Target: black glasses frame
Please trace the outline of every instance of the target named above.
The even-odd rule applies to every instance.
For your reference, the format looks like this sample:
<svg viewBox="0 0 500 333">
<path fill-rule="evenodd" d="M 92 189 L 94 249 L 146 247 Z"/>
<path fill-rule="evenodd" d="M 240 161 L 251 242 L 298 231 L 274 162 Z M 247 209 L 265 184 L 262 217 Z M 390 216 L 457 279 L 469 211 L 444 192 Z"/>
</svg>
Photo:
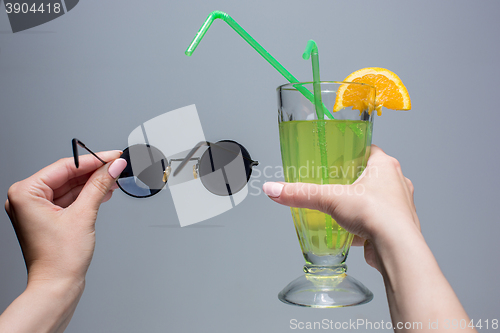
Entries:
<svg viewBox="0 0 500 333">
<path fill-rule="evenodd" d="M 197 166 L 199 166 L 200 158 L 193 158 L 193 156 L 201 147 L 206 146 L 210 147 L 214 146 L 220 149 L 231 152 L 242 157 L 244 160 L 248 161 L 249 172 L 247 174 L 247 183 L 250 178 L 253 166 L 256 166 L 260 163 L 251 159 L 249 154 L 245 147 L 235 141 L 229 140 L 223 140 L 216 143 L 205 141 L 201 141 L 193 147 L 186 157 L 182 159 L 170 159 L 170 161 L 165 157 L 168 166 L 166 168 L 162 161 L 163 172 L 164 170 L 163 178 L 164 186 L 167 183 L 170 172 L 170 165 L 172 161 L 181 161 L 181 164 L 174 170 L 174 176 L 176 176 L 185 166 L 190 160 L 198 160 Z M 78 146 L 82 147 L 100 161 L 103 165 L 107 163 L 101 159 L 80 140 L 76 138 L 72 138 L 72 146 L 74 162 L 77 169 L 79 166 L 79 161 Z M 217 143 L 230 142 L 239 146 L 241 152 L 236 152 L 226 148 Z M 138 198 L 146 198 L 154 195 L 161 191 L 163 187 L 156 192 L 149 195 L 142 196 L 138 196 L 128 192 L 117 182 L 118 185 L 123 192 L 130 196 Z M 226 185 L 228 188 L 228 196 L 233 194 L 227 183 Z M 196 179 L 197 168 L 193 168 L 193 173 Z M 146 144 L 147 148 L 152 146 Z M 209 151 L 210 157 L 211 155 L 211 151 Z M 206 189 L 213 193 L 210 189 Z M 213 163 L 212 168 L 213 170 Z"/>
</svg>

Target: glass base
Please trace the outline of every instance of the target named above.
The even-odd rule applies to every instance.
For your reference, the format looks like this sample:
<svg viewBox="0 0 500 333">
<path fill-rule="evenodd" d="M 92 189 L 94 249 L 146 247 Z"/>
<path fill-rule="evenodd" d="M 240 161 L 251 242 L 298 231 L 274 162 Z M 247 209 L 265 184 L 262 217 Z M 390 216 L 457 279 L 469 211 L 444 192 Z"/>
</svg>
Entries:
<svg viewBox="0 0 500 333">
<path fill-rule="evenodd" d="M 367 303 L 373 299 L 373 293 L 360 282 L 344 273 L 336 275 L 321 275 L 306 273 L 293 281 L 280 292 L 278 298 L 283 302 L 288 304 L 306 307 L 321 308 L 331 308 L 352 306 Z"/>
</svg>

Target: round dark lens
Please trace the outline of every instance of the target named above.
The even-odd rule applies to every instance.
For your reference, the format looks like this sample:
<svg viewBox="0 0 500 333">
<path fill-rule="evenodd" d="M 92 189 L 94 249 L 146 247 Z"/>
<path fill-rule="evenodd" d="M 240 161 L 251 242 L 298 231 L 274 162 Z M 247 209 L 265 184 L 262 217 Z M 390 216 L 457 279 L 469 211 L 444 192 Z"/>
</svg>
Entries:
<svg viewBox="0 0 500 333">
<path fill-rule="evenodd" d="M 163 180 L 163 174 L 168 164 L 167 160 L 160 150 L 152 146 L 145 144 L 138 144 L 129 147 L 124 150 L 121 157 L 127 161 L 127 166 L 120 175 L 117 181 L 118 186 L 127 194 L 134 197 L 143 198 L 151 196 L 159 192 L 166 184 Z"/>
<path fill-rule="evenodd" d="M 234 194 L 240 191 L 247 183 L 251 174 L 251 159 L 247 150 L 239 144 L 230 140 L 219 141 L 215 144 L 211 144 L 202 156 L 199 163 L 198 174 L 205 188 L 215 195 L 226 196 Z"/>
</svg>

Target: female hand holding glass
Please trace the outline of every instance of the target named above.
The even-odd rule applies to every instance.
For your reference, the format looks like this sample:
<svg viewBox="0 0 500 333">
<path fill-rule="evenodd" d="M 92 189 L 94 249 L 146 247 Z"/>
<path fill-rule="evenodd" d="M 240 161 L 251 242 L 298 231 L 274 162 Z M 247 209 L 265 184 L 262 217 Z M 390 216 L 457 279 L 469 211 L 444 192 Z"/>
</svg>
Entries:
<svg viewBox="0 0 500 333">
<path fill-rule="evenodd" d="M 383 275 L 393 324 L 395 331 L 420 332 L 429 328 L 427 323 L 439 321 L 440 326 L 431 332 L 452 332 L 454 329 L 444 329 L 443 324 L 447 320 L 470 320 L 453 290 L 444 276 L 420 231 L 420 225 L 413 199 L 414 188 L 410 180 L 403 175 L 398 161 L 387 155 L 378 146 L 372 145 L 367 167 L 361 176 L 351 185 L 320 185 L 305 183 L 264 183 L 263 191 L 274 201 L 287 206 L 314 209 L 330 215 L 344 228 L 355 236 L 353 245 L 364 245 L 365 257 L 368 264 L 376 268 Z M 423 325 L 409 329 L 403 324 L 419 322 Z M 476 331 L 472 328 L 462 329 L 458 327 L 457 332 Z"/>
</svg>

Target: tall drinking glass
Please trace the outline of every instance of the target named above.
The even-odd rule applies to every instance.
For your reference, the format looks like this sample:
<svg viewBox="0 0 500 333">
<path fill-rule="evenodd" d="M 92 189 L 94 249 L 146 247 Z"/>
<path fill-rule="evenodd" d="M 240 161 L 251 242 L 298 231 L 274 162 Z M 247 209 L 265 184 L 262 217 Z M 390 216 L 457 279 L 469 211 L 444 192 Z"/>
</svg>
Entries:
<svg viewBox="0 0 500 333">
<path fill-rule="evenodd" d="M 300 182 L 320 184 L 352 184 L 365 168 L 370 152 L 372 134 L 375 96 L 375 88 L 359 83 L 333 82 L 321 82 L 321 96 L 324 104 L 329 111 L 333 110 L 339 88 L 345 98 L 350 100 L 353 106 L 344 108 L 333 114 L 336 119 L 318 119 L 315 106 L 296 89 L 297 83 L 283 85 L 277 88 L 280 143 L 285 182 Z M 309 307 L 342 307 L 367 303 L 373 298 L 373 294 L 362 283 L 346 274 L 347 267 L 345 263 L 353 236 L 341 227 L 328 215 L 315 210 L 296 208 L 291 208 L 292 215 L 296 231 L 306 263 L 304 267 L 305 274 L 293 281 L 279 293 L 279 299 L 285 303 Z M 298 83 L 313 92 L 313 83 Z M 361 195 L 363 188 L 358 188 L 349 195 Z"/>
</svg>

